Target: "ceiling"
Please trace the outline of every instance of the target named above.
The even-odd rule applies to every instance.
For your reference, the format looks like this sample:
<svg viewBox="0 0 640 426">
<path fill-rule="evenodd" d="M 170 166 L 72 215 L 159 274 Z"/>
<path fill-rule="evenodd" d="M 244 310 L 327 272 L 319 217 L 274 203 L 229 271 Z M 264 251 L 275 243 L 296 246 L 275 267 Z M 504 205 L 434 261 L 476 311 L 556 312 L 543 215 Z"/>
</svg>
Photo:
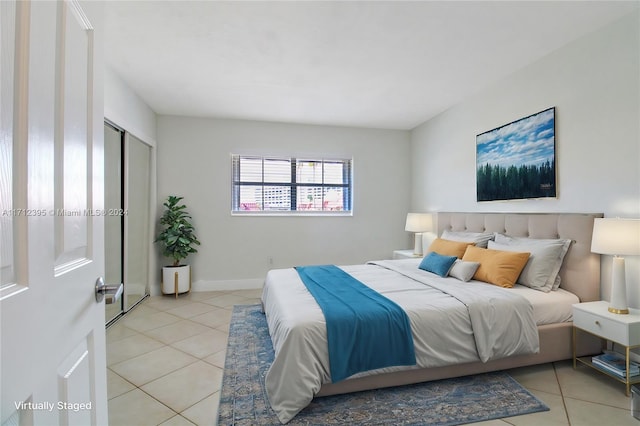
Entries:
<svg viewBox="0 0 640 426">
<path fill-rule="evenodd" d="M 376 128 L 410 129 L 568 43 L 637 9 L 640 2 L 588 1 L 519 2 L 449 1 L 337 1 L 246 2 L 242 1 L 106 1 L 105 6 L 106 62 L 157 114 L 228 118 Z"/>
</svg>

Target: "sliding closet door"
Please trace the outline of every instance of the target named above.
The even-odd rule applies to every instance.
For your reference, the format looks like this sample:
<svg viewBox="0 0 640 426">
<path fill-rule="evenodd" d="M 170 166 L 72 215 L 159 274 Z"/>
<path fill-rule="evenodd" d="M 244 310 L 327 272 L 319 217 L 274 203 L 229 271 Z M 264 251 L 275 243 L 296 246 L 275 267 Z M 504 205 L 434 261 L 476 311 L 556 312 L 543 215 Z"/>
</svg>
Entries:
<svg viewBox="0 0 640 426">
<path fill-rule="evenodd" d="M 105 201 L 104 205 L 106 211 L 115 211 L 122 207 L 122 132 L 105 123 L 104 130 Z M 110 284 L 123 283 L 122 267 L 123 253 L 122 249 L 123 221 L 122 215 L 105 215 L 104 219 L 105 231 L 105 282 Z M 121 299 L 114 303 L 105 305 L 106 323 L 108 323 L 122 313 L 123 308 Z"/>
<path fill-rule="evenodd" d="M 105 281 L 109 284 L 124 283 L 124 295 L 115 303 L 106 305 L 106 320 L 107 324 L 130 309 L 148 294 L 149 260 L 150 246 L 153 242 L 150 230 L 150 190 L 151 148 L 141 141 L 123 130 L 106 122 L 104 126 L 105 144 L 105 211 L 109 212 L 105 217 Z"/>
<path fill-rule="evenodd" d="M 149 252 L 153 240 L 150 234 L 150 188 L 151 148 L 140 140 L 127 133 L 125 139 L 125 163 L 126 167 L 125 180 L 125 234 L 124 241 L 125 253 L 124 268 L 125 290 L 124 311 L 128 310 L 148 294 Z"/>
</svg>

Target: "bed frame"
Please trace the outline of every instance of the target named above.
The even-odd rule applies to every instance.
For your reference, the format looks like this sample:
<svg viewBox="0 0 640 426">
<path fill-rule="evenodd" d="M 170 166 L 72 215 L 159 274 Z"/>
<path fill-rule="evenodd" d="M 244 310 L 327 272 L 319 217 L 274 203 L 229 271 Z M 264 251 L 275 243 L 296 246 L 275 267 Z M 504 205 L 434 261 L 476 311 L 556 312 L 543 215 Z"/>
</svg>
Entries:
<svg viewBox="0 0 640 426">
<path fill-rule="evenodd" d="M 435 215 L 439 236 L 444 230 L 476 232 L 497 232 L 516 237 L 545 238 L 565 238 L 573 241 L 565 257 L 560 273 L 562 281 L 560 287 L 577 295 L 581 302 L 600 300 L 600 256 L 590 252 L 594 218 L 603 217 L 603 214 L 565 213 L 476 213 L 440 212 Z M 434 368 L 415 369 L 345 380 L 334 384 L 324 384 L 316 396 L 325 396 L 415 383 L 539 364 L 569 359 L 573 357 L 572 338 L 572 322 L 539 326 L 540 352 L 536 354 L 516 356 L 492 361 L 486 363 L 478 362 Z M 579 356 L 599 353 L 601 349 L 600 339 L 588 339 L 584 336 L 576 350 Z"/>
</svg>

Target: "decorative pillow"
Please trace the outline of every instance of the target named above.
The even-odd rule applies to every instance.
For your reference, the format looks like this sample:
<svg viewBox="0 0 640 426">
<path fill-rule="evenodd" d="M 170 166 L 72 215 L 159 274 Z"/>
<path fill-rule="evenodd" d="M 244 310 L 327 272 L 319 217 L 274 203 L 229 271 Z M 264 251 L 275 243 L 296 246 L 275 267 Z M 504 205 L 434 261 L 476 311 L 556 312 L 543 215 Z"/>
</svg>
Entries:
<svg viewBox="0 0 640 426">
<path fill-rule="evenodd" d="M 490 249 L 486 249 L 473 246 L 469 246 L 466 250 L 462 260 L 479 262 L 480 264 L 472 279 L 486 282 L 507 288 L 513 287 L 517 279 L 528 260 L 530 254 L 526 252 L 510 252 Z"/>
<path fill-rule="evenodd" d="M 419 266 L 420 269 L 430 272 L 434 273 L 442 277 L 446 277 L 448 274 L 453 264 L 456 262 L 457 258 L 456 256 L 449 256 L 441 255 L 435 252 L 431 252 L 423 258 Z"/>
<path fill-rule="evenodd" d="M 456 278 L 462 281 L 467 282 L 471 279 L 481 264 L 477 262 L 465 261 L 457 259 L 451 268 L 449 272 L 449 276 Z"/>
<path fill-rule="evenodd" d="M 449 240 L 467 242 L 472 242 L 478 247 L 487 248 L 488 241 L 494 239 L 494 233 L 484 233 L 461 231 L 454 231 L 444 230 L 442 234 L 441 238 Z"/>
<path fill-rule="evenodd" d="M 436 238 L 433 242 L 428 248 L 428 252 L 435 252 L 442 255 L 453 256 L 460 258 L 464 255 L 466 249 L 469 245 L 473 245 L 473 243 L 453 241 L 440 238 Z"/>
<path fill-rule="evenodd" d="M 570 247 L 572 241 L 569 239 L 538 239 L 518 237 L 512 237 L 496 233 L 495 236 L 495 242 L 499 244 L 515 246 L 519 246 L 526 249 L 522 251 L 529 251 L 533 254 L 531 250 L 535 247 L 556 247 L 561 246 L 561 249 L 557 253 L 557 257 L 553 263 L 547 281 L 546 286 L 551 286 L 551 291 L 557 290 L 561 281 L 559 274 L 564 258 Z"/>
<path fill-rule="evenodd" d="M 556 278 L 553 274 L 557 275 L 558 270 L 555 268 L 560 253 L 563 249 L 562 243 L 557 243 L 553 245 L 506 245 L 490 241 L 488 247 L 490 249 L 514 252 L 530 252 L 530 256 L 526 264 L 516 282 L 531 288 L 545 292 L 551 291 Z"/>
</svg>

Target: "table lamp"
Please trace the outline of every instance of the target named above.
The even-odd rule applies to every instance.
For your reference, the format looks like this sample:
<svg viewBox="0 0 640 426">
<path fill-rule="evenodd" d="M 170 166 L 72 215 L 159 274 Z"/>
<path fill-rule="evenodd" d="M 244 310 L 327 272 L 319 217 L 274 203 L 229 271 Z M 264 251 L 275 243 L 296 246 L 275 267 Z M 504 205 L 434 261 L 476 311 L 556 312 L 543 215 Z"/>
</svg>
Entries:
<svg viewBox="0 0 640 426">
<path fill-rule="evenodd" d="M 433 218 L 431 214 L 425 213 L 408 213 L 407 215 L 405 229 L 406 231 L 415 233 L 414 256 L 422 256 L 422 233 L 433 230 Z"/>
<path fill-rule="evenodd" d="M 640 255 L 640 219 L 604 218 L 595 218 L 592 239 L 591 252 L 614 256 L 612 267 L 612 279 L 610 301 L 608 310 L 613 313 L 620 314 L 628 314 L 625 269 L 625 262 L 622 255 Z"/>
</svg>

